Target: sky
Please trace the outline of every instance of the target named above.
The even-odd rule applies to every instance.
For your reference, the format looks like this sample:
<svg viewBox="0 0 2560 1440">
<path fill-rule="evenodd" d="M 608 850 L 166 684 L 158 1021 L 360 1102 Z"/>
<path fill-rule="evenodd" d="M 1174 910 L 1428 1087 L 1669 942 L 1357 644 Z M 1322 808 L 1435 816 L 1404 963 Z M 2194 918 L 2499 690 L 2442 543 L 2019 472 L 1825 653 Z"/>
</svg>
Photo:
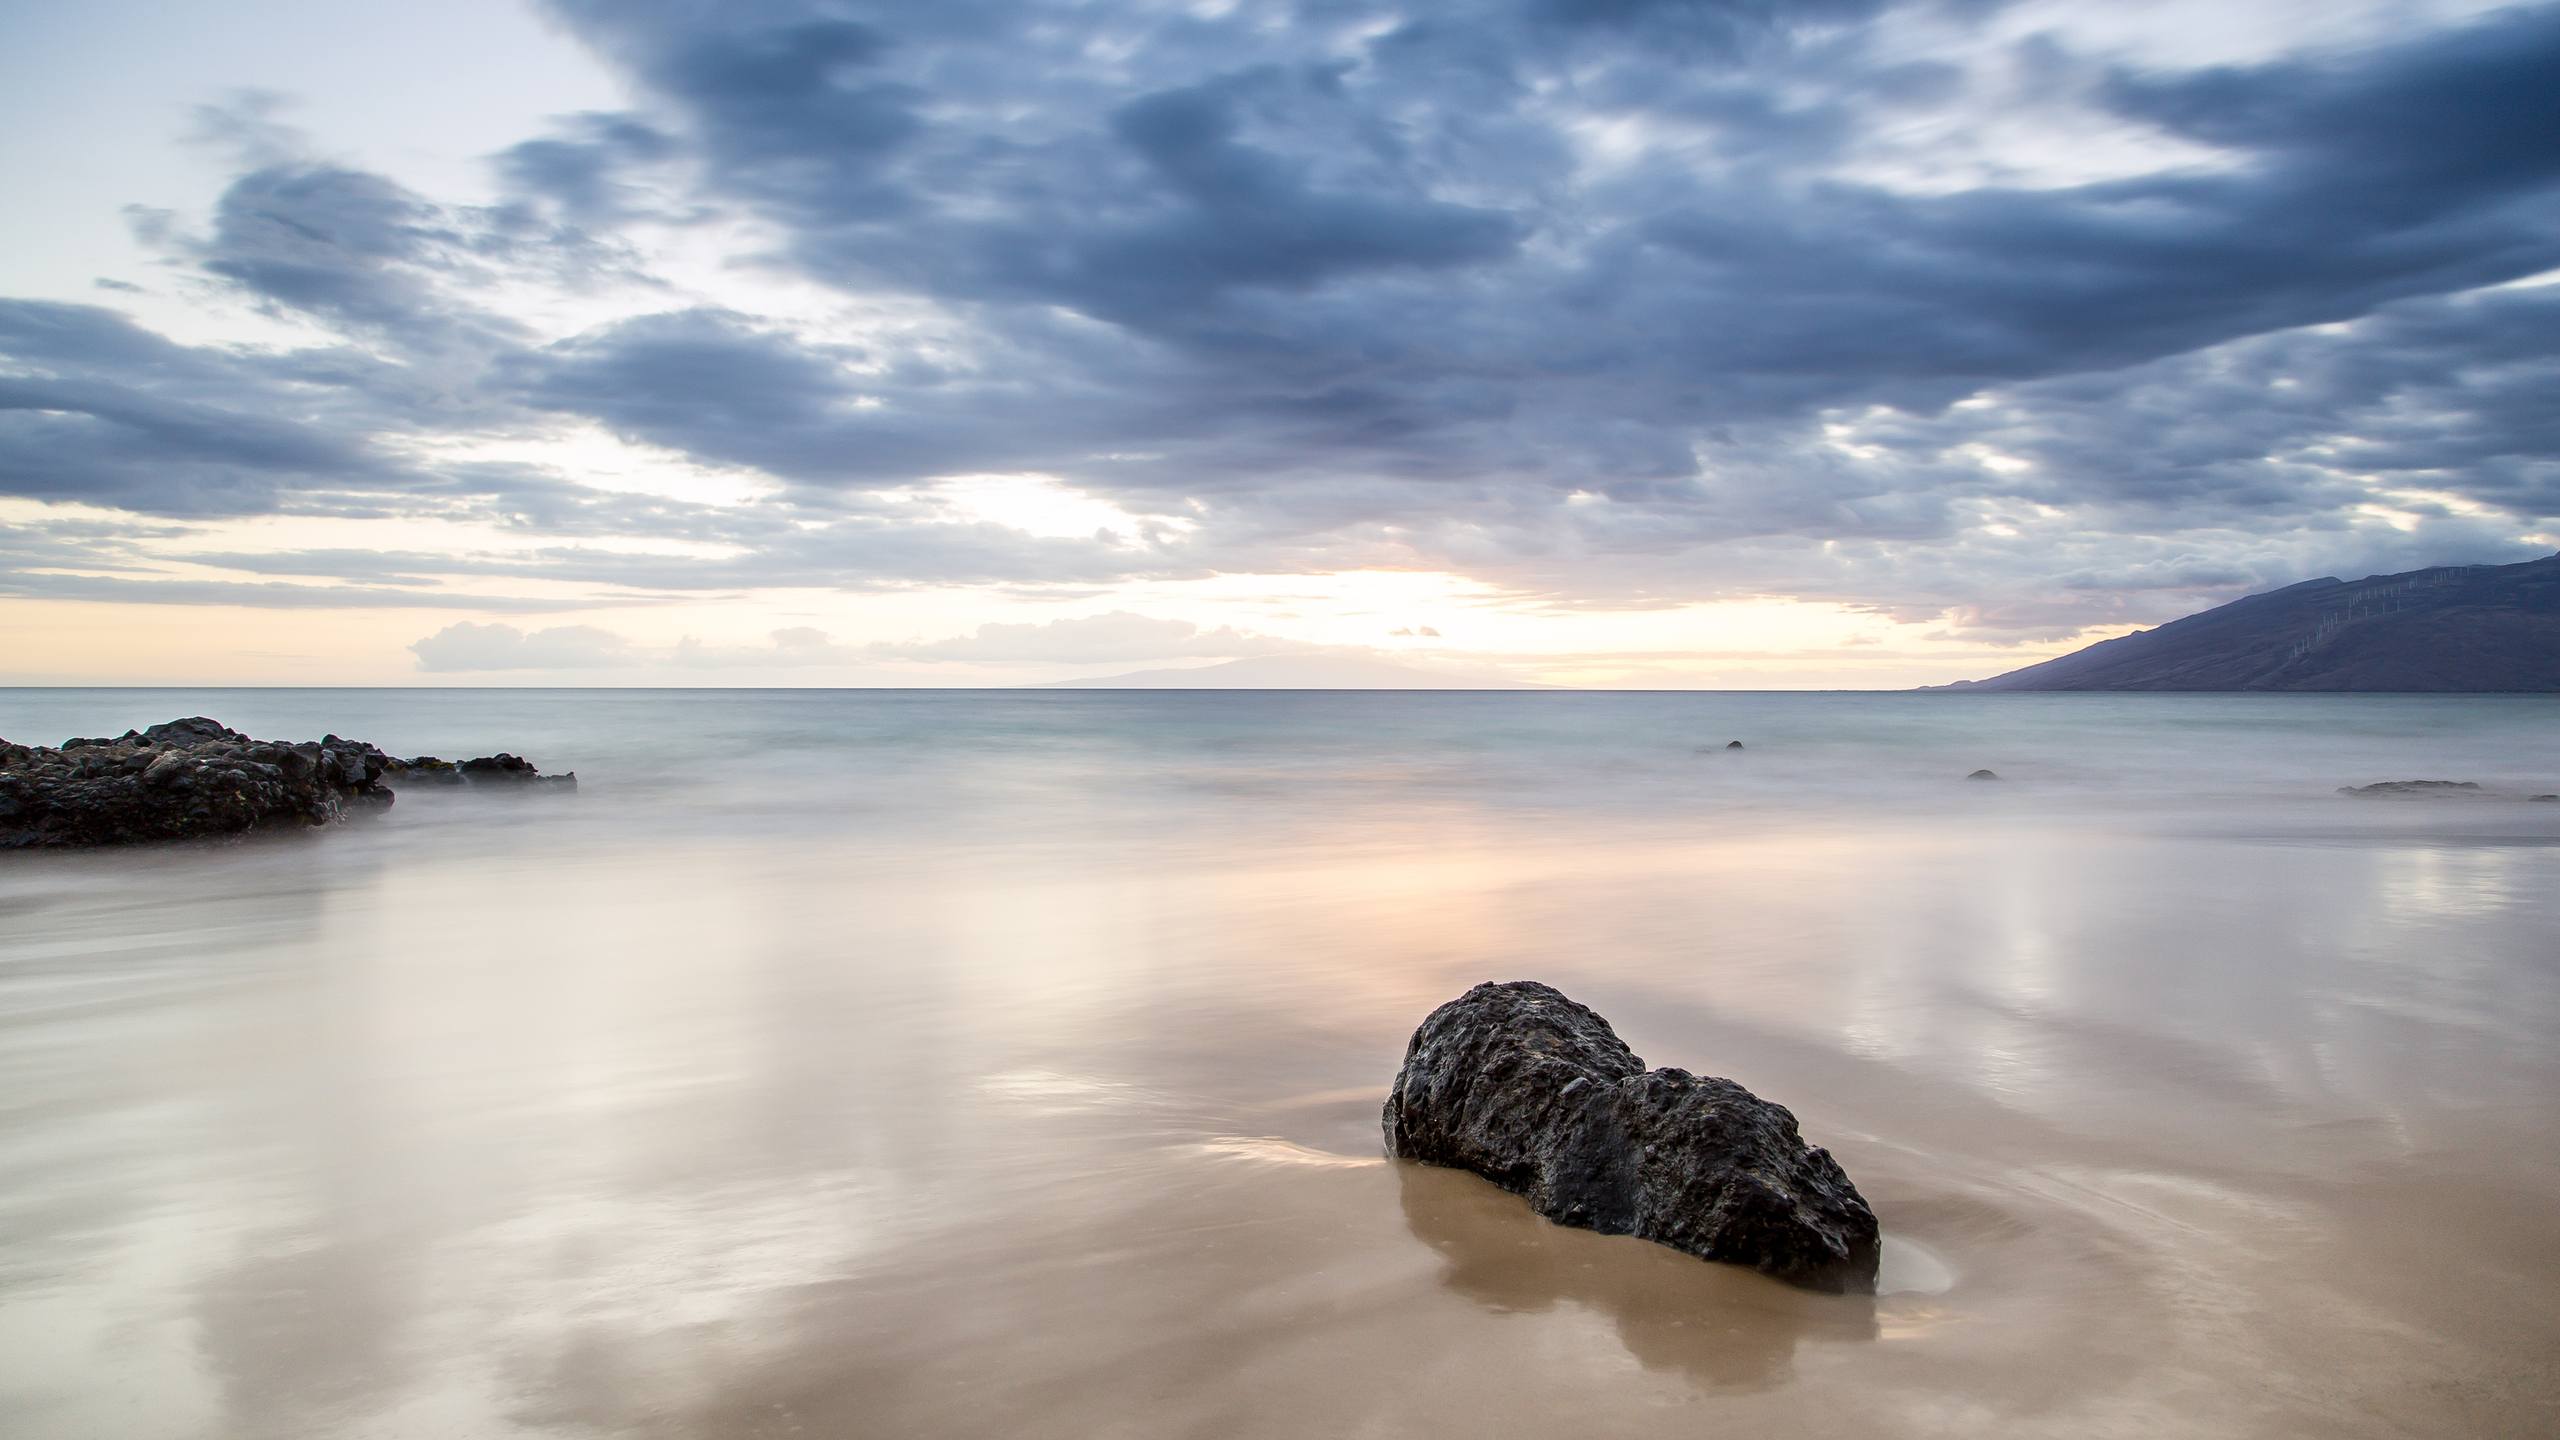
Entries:
<svg viewBox="0 0 2560 1440">
<path fill-rule="evenodd" d="M 1274 656 L 1392 662 L 1485 681 L 1677 688 L 1889 688 L 1977 678 L 2301 578 L 2535 559 L 2560 538 L 2560 4 L 2038 0 L 941 0 L 918 3 L 453 0 L 434 6 L 0 1 L 0 684 L 1010 685 Z"/>
</svg>

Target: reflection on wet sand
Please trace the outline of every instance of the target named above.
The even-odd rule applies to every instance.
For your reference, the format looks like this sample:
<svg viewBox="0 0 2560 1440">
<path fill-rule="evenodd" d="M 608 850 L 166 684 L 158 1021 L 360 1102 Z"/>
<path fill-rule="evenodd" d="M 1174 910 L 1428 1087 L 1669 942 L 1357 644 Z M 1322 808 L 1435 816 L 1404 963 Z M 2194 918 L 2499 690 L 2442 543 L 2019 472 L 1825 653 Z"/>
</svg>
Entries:
<svg viewBox="0 0 2560 1440">
<path fill-rule="evenodd" d="M 1714 1392 L 1765 1390 L 1790 1378 L 1794 1353 L 1802 1340 L 1867 1341 L 1877 1338 L 1876 1301 L 1869 1296 L 1812 1296 L 1735 1267 L 1706 1264 L 1661 1246 L 1558 1226 L 1536 1215 L 1524 1202 L 1475 1175 L 1396 1161 L 1402 1212 L 1413 1234 L 1445 1258 L 1441 1281 L 1453 1291 L 1497 1314 L 1542 1312 L 1562 1303 L 1583 1306 L 1610 1319 L 1628 1354 L 1648 1369 L 1671 1372 Z"/>
<path fill-rule="evenodd" d="M 1991 818 L 1747 811 L 1523 809 L 1599 729 L 1505 752 L 1477 722 L 1546 723 L 1466 706 L 1423 735 L 1241 727 L 1271 766 L 1209 809 L 1188 797 L 1240 752 L 1187 752 L 1176 728 L 935 754 L 936 737 L 896 732 L 898 765 L 775 739 L 787 785 L 689 793 L 673 777 L 534 811 L 420 806 L 317 842 L 0 862 L 0 1430 L 9 1440 L 419 1437 L 1116 1436 L 1852 1434 L 2226 1437 L 2560 1433 L 2550 1206 L 2560 1187 L 2559 847 L 2434 838 L 2408 812 L 2343 811 L 2356 832 L 2266 836 L 2263 815 L 2200 807 L 2172 833 L 2053 813 L 2024 785 Z M 1857 1180 L 1886 1226 L 1886 1281 L 1872 1300 L 1810 1295 L 1635 1241 L 1557 1228 L 1475 1177 L 1386 1162 L 1378 1102 L 1418 1018 L 1479 979 L 1546 978 L 1600 1008 L 1648 1061 L 1730 1076 L 1788 1105 Z M 1802 789 L 1773 743 L 1739 783 Z M 676 735 L 658 698 L 632 745 Z"/>
</svg>

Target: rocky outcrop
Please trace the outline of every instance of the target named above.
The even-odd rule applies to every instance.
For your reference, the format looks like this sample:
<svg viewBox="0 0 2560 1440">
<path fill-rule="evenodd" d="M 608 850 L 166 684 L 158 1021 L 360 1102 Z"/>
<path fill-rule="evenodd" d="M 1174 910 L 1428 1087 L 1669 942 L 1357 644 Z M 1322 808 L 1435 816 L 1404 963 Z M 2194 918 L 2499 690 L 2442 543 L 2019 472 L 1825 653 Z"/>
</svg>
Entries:
<svg viewBox="0 0 2560 1440">
<path fill-rule="evenodd" d="M 517 757 L 502 755 L 455 766 L 427 757 L 404 762 L 372 745 L 328 735 L 318 742 L 259 741 L 205 717 L 188 717 L 110 738 L 72 738 L 57 748 L 0 743 L 0 848 L 75 847 L 233 835 L 264 827 L 324 825 L 393 804 L 392 776 L 453 774 L 455 783 L 521 784 L 536 780 L 574 788 L 574 776 L 544 777 Z"/>
<path fill-rule="evenodd" d="M 2509 801 L 2549 802 L 2560 801 L 2560 795 L 2540 793 L 2528 794 L 2487 788 L 2477 782 L 2436 780 L 2399 780 L 2338 788 L 2337 794 L 2360 799 Z"/>
<path fill-rule="evenodd" d="M 1792 1113 L 1731 1081 L 1670 1068 L 1647 1070 L 1601 1017 L 1543 983 L 1480 984 L 1432 1013 L 1413 1036 L 1382 1115 L 1387 1149 L 1405 1159 L 1469 1170 L 1528 1200 L 1538 1212 L 1559 1223 L 1648 1239 L 1704 1258 L 1747 1266 L 1792 1283 L 1828 1291 L 1873 1291 L 1880 1243 L 1877 1219 L 1828 1152 L 1804 1144 Z"/>
<path fill-rule="evenodd" d="M 1985 768 L 1970 773 L 1966 778 L 1971 781 L 1997 781 L 2001 778 L 1995 771 Z"/>
<path fill-rule="evenodd" d="M 2380 782 L 2361 786 L 2339 787 L 2338 794 L 2360 798 L 2456 798 L 2461 799 L 2488 798 L 2488 793 L 2476 782 L 2460 782 L 2440 780 L 2404 780 Z"/>
<path fill-rule="evenodd" d="M 557 776 L 543 776 L 530 762 L 511 754 L 502 752 L 494 757 L 483 757 L 460 762 L 457 769 L 467 783 L 483 785 L 520 785 L 564 783 L 574 788 L 574 773 Z"/>
<path fill-rule="evenodd" d="M 501 789 L 541 786 L 572 790 L 577 786 L 575 772 L 546 776 L 528 761 L 503 751 L 498 755 L 453 762 L 430 756 L 391 760 L 389 773 L 407 783 L 413 782 L 439 786 L 472 786 Z"/>
</svg>

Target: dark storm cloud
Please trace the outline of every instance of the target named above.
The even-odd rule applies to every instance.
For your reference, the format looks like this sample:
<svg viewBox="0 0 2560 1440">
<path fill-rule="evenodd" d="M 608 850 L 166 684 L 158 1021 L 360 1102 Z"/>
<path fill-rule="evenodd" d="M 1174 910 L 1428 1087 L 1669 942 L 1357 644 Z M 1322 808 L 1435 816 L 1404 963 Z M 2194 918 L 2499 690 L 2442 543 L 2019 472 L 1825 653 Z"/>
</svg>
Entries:
<svg viewBox="0 0 2560 1440">
<path fill-rule="evenodd" d="M 442 352 L 468 354 L 524 338 L 524 327 L 467 296 L 501 279 L 537 279 L 570 289 L 639 276 L 629 251 L 576 225 L 549 221 L 525 205 L 475 206 L 441 204 L 379 174 L 314 158 L 300 134 L 272 124 L 275 96 L 254 95 L 202 111 L 201 122 L 250 163 L 217 199 L 208 228 L 191 234 L 164 212 L 140 211 L 135 226 L 144 241 L 173 251 L 276 311 L 337 328 L 417 357 Z M 573 219 L 611 199 L 603 159 L 581 187 L 569 151 L 584 150 L 631 162 L 664 156 L 667 142 L 628 117 L 586 116 L 568 122 L 580 140 L 526 143 L 497 158 L 510 179 L 547 182 Z M 234 133 L 246 123 L 251 139 Z"/>
<path fill-rule="evenodd" d="M 1770 35 L 1805 25 L 1832 24 L 1866 20 L 1887 7 L 1884 0 L 1530 0 L 1524 10 L 1534 21 L 1568 30 L 1605 30 L 1638 37 L 1650 44 L 1669 44 L 1737 55 Z"/>
<path fill-rule="evenodd" d="M 437 225 L 437 209 L 380 176 L 330 167 L 276 166 L 246 174 L 226 190 L 217 206 L 214 229 L 202 248 L 204 269 L 284 306 L 370 327 L 414 323 L 431 298 L 425 281 L 414 272 L 438 264 L 455 239 Z"/>
<path fill-rule="evenodd" d="M 428 512 L 507 523 L 578 526 L 582 519 L 645 520 L 638 501 L 595 491 L 530 467 L 489 463 L 428 463 L 404 445 L 517 417 L 522 407 L 475 393 L 475 380 L 436 376 L 426 367 L 340 345 L 285 351 L 177 344 L 104 307 L 0 299 L 0 496 L 87 503 L 161 516 L 204 518 L 289 513 L 367 517 Z"/>
<path fill-rule="evenodd" d="M 1159 92 L 1125 106 L 1111 116 L 1112 134 L 1145 164 L 1173 201 L 1164 214 L 1093 233 L 1060 260 L 1014 272 L 1011 280 L 1026 290 L 1085 296 L 1101 315 L 1149 320 L 1174 307 L 1206 303 L 1229 291 L 1256 286 L 1300 293 L 1333 279 L 1393 269 L 1436 269 L 1503 260 L 1516 251 L 1523 227 L 1504 213 L 1405 195 L 1327 191 L 1310 182 L 1303 167 L 1240 140 L 1239 108 L 1268 76 L 1251 73 L 1236 80 Z"/>
<path fill-rule="evenodd" d="M 1219 497 L 1228 529 L 1314 530 L 1403 516 L 1416 531 L 1519 519 L 1578 489 L 1634 508 L 1617 533 L 1688 541 L 1777 532 L 1920 539 L 1959 525 L 1980 472 L 1915 455 L 1852 466 L 1801 443 L 1813 416 L 1883 405 L 1924 417 L 1985 388 L 2114 370 L 2560 266 L 2560 206 L 2542 133 L 2560 82 L 2560 12 L 2542 9 L 2372 54 L 2171 76 L 2120 71 L 2040 45 L 2036 58 L 2118 117 L 2222 148 L 2224 163 L 2080 185 L 1910 193 L 1803 173 L 1850 141 L 1875 107 L 1946 100 L 1961 84 L 1951 67 L 1875 51 L 1857 25 L 1875 5 L 1322 6 L 1243 8 L 1218 21 L 1154 8 L 1005 11 L 982 5 L 919 21 L 907 7 L 563 7 L 606 53 L 629 57 L 714 160 L 705 183 L 783 224 L 807 272 L 853 292 L 922 295 L 959 309 L 989 363 L 965 385 L 836 382 L 876 410 L 807 403 L 777 426 L 664 395 L 605 345 L 575 357 L 599 381 L 588 409 L 640 434 L 819 485 L 1022 464 L 1144 503 L 1165 489 Z M 2098 499 L 2209 493 L 2217 505 L 2268 510 L 2352 502 L 2352 480 L 2171 463 L 2149 479 L 2102 473 Z M 1562 137 L 1569 110 L 1585 120 L 1687 128 L 1704 138 L 1593 171 Z M 770 332 L 747 340 L 801 366 L 795 342 Z M 2079 476 L 2043 475 L 2046 497 L 2072 503 Z M 1696 65 L 1706 54 L 1750 59 L 1746 73 Z M 574 398 L 572 375 L 541 383 L 552 404 Z M 1004 394 L 1002 435 L 981 423 L 992 393 Z M 1058 323 L 1059 312 L 1101 323 L 1098 337 Z"/>
<path fill-rule="evenodd" d="M 2441 491 L 2533 521 L 2560 519 L 2560 424 L 2547 400 L 2560 392 L 2560 288 L 2542 286 L 2393 304 L 2347 330 L 2293 330 L 2121 371 L 2014 387 L 1992 407 L 1887 423 L 1896 445 L 1941 448 L 1971 440 L 2035 462 L 2036 473 L 2057 478 L 2042 492 L 2020 485 L 2025 497 L 2098 506 L 2146 529 L 2168 521 L 2301 520 L 2372 498 L 2350 475 L 2379 477 L 2405 489 Z"/>
<path fill-rule="evenodd" d="M 387 571 L 536 575 L 656 589 L 951 582 L 1075 585 L 1242 570 L 1443 566 L 1562 604 L 1648 604 L 1727 594 L 1806 594 L 2019 635 L 2341 567 L 2505 558 L 2555 513 L 2553 291 L 2498 287 L 2560 264 L 2560 6 L 2534 6 L 2361 49 L 2186 71 L 2136 68 L 2049 31 L 2014 43 L 1929 44 L 1999 6 L 1979 0 L 1498 0 L 1412 5 L 901 4 L 561 0 L 552 8 L 636 87 L 630 112 L 573 116 L 491 159 L 508 204 L 455 206 L 312 153 L 254 106 L 224 133 L 249 159 L 204 223 L 146 215 L 143 227 L 205 278 L 348 341 L 283 351 L 179 346 L 83 306 L 0 315 L 0 492 L 189 516 L 286 512 L 467 515 L 566 540 L 658 535 L 716 542 L 724 559 L 637 554 L 574 543 Z M 502 288 L 634 283 L 652 227 L 744 218 L 770 246 L 741 259 L 829 289 L 876 324 L 685 303 L 557 339 L 505 312 Z M 782 483 L 778 496 L 723 508 L 602 495 L 527 467 L 426 465 L 420 441 L 538 433 L 567 419 Z M 2093 126 L 2165 147 L 2153 167 L 1969 183 L 1885 142 L 1994 120 L 2069 137 Z M 1050 473 L 1152 520 L 1091 540 L 1037 538 L 882 494 L 995 470 Z"/>
<path fill-rule="evenodd" d="M 669 446 L 714 462 L 755 466 L 781 476 L 800 477 L 812 471 L 839 479 L 884 472 L 851 413 L 859 394 L 850 366 L 862 358 L 857 352 L 806 346 L 787 333 L 756 326 L 745 316 L 711 309 L 646 316 L 606 326 L 538 351 L 507 355 L 498 364 L 501 381 L 531 405 L 596 418 L 626 437 Z"/>
<path fill-rule="evenodd" d="M 559 135 L 522 142 L 500 153 L 495 162 L 503 180 L 515 191 L 547 197 L 578 222 L 607 222 L 628 218 L 642 208 L 631 175 L 649 166 L 676 157 L 679 148 L 669 136 L 628 115 L 593 113 L 570 117 L 561 123 Z"/>
<path fill-rule="evenodd" d="M 2401 49 L 2316 65 L 2290 62 L 2186 76 L 2113 75 L 2103 96 L 2121 114 L 2224 149 L 2231 166 L 2042 191 L 1990 188 L 1917 199 L 1851 186 L 1795 195 L 1752 190 L 1703 203 L 1678 197 L 1645 223 L 1651 247 L 1630 257 L 1658 286 L 1669 323 L 1721 321 L 1663 337 L 1667 353 L 1709 368 L 1752 372 L 1777 402 L 1868 400 L 1926 409 L 1983 384 L 2122 366 L 2269 331 L 2352 318 L 2391 300 L 2513 280 L 2560 264 L 2560 149 L 2539 138 L 2560 131 L 2560 10 L 2518 13 Z"/>
<path fill-rule="evenodd" d="M 923 96 L 903 84 L 871 81 L 868 74 L 889 42 L 879 31 L 864 25 L 812 18 L 775 27 L 708 33 L 658 52 L 645 69 L 663 91 L 691 103 L 705 120 L 706 158 L 736 185 L 790 206 L 822 193 L 832 209 L 896 208 L 895 195 L 874 188 L 879 163 L 922 126 L 913 108 Z"/>
<path fill-rule="evenodd" d="M 902 7 L 883 7 L 864 25 L 768 5 L 743 12 L 610 5 L 575 17 L 641 68 L 704 136 L 710 183 L 788 223 L 811 269 L 850 287 L 893 285 L 957 301 L 1058 304 L 1184 349 L 1191 358 L 1305 395 L 1310 379 L 1392 363 L 1407 386 L 1496 371 L 1511 388 L 1599 369 L 1634 420 L 1663 426 L 1684 412 L 1762 413 L 1857 400 L 1933 405 L 1988 382 L 2132 363 L 2274 328 L 2346 318 L 2387 300 L 2514 278 L 2560 262 L 2546 133 L 2560 123 L 2560 24 L 2547 9 L 2350 62 L 2109 78 L 2101 98 L 2123 115 L 2226 148 L 2238 162 L 2223 173 L 2167 173 L 2075 187 L 1914 195 L 1754 168 L 1764 145 L 1808 159 L 1785 114 L 1825 112 L 1824 135 L 1845 138 L 1865 80 L 1909 67 L 1834 40 L 1812 61 L 1784 48 L 1798 28 L 1856 21 L 1875 6 L 1443 6 L 1367 45 L 1342 42 L 1349 21 L 1393 14 L 1370 7 L 1245 8 L 1216 24 L 1143 9 L 1043 11 L 1042 22 L 901 41 Z M 1759 36 L 1758 84 L 1712 112 L 1713 143 L 1736 163 L 1704 174 L 1684 155 L 1653 160 L 1567 195 L 1558 147 L 1491 144 L 1499 129 L 1436 92 L 1427 52 L 1448 49 L 1518 86 L 1567 84 L 1593 42 L 1611 41 L 1597 114 L 1636 124 L 1675 118 L 1723 85 L 1636 41 L 1672 26 Z M 1769 103 L 1782 87 L 1810 88 L 1826 99 L 1787 111 Z M 1541 37 L 1569 12 L 1582 43 L 1554 48 Z M 897 124 L 870 118 L 885 85 L 900 95 Z M 1097 45 L 1135 50 L 1103 68 L 1079 58 Z M 1513 119 L 1538 103 L 1512 89 Z"/>
<path fill-rule="evenodd" d="M 265 513 L 285 506 L 289 492 L 367 483 L 397 484 L 399 468 L 374 453 L 360 424 L 294 396 L 257 357 L 176 345 L 102 308 L 0 299 L 0 493 L 44 500 L 74 500 L 162 515 L 195 516 Z"/>
<path fill-rule="evenodd" d="M 2560 177 L 2560 149 L 2549 141 L 2560 120 L 2560 89 L 2552 83 L 2560 62 L 2560 24 L 2551 11 L 2518 9 L 2448 33 L 2420 38 L 2383 56 L 2296 60 L 2178 75 L 2116 76 L 2109 98 L 2122 111 L 2215 146 L 2281 157 L 2284 182 L 2338 200 L 2353 194 L 2359 211 L 2415 218 L 2471 203 L 2495 204 Z"/>
</svg>

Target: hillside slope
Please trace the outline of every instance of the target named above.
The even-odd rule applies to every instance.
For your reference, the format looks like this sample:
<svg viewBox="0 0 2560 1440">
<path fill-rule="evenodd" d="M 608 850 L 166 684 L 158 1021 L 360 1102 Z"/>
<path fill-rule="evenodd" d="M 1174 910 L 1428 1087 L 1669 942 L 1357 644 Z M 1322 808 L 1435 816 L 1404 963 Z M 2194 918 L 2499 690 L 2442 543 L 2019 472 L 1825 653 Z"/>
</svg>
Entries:
<svg viewBox="0 0 2560 1440">
<path fill-rule="evenodd" d="M 2460 692 L 2560 691 L 2560 554 L 2514 565 L 2438 567 L 2350 582 L 2325 577 L 2247 598 L 1993 678 L 1949 688 L 2006 691 L 2227 691 Z"/>
</svg>

